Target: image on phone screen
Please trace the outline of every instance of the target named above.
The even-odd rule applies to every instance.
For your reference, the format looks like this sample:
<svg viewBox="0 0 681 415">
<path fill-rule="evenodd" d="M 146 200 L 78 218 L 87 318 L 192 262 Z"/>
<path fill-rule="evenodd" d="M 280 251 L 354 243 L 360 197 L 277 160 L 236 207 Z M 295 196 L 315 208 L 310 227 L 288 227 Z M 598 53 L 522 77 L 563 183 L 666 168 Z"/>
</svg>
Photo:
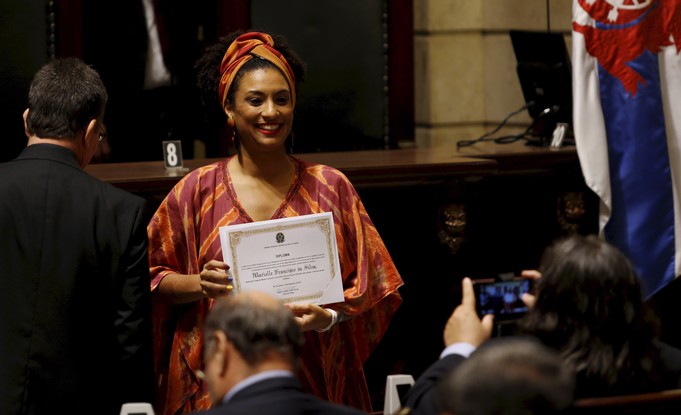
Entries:
<svg viewBox="0 0 681 415">
<path fill-rule="evenodd" d="M 494 314 L 496 318 L 505 319 L 518 318 L 528 311 L 521 298 L 523 293 L 531 293 L 531 280 L 519 278 L 508 281 L 480 280 L 474 281 L 474 287 L 476 295 L 476 305 L 478 312 L 481 317 L 487 314 Z"/>
</svg>

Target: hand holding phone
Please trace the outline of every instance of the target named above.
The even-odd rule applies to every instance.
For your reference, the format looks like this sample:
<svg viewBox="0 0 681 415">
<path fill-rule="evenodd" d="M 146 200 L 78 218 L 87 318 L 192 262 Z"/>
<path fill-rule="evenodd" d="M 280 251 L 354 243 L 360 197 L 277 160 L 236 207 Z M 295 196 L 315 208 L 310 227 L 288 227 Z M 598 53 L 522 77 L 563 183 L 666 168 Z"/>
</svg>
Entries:
<svg viewBox="0 0 681 415">
<path fill-rule="evenodd" d="M 532 289 L 534 289 L 536 281 L 541 278 L 541 273 L 536 270 L 522 270 L 521 273 L 521 277 L 527 279 L 531 280 L 531 285 Z M 532 308 L 536 301 L 536 296 L 533 291 L 532 293 L 527 293 L 523 294 L 521 298 L 525 304 L 528 308 Z"/>
<path fill-rule="evenodd" d="M 494 316 L 490 315 L 484 316 L 481 320 L 476 311 L 476 299 L 472 280 L 469 278 L 463 278 L 462 283 L 462 301 L 460 305 L 456 307 L 447 322 L 443 334 L 445 345 L 449 346 L 455 343 L 469 343 L 476 347 L 491 337 Z"/>
</svg>

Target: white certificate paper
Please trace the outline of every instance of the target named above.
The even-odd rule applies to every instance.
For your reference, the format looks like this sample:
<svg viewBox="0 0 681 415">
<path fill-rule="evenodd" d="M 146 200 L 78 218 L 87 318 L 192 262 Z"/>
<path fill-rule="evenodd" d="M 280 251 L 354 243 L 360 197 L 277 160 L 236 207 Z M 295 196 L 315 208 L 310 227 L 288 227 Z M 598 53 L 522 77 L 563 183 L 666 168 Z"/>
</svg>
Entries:
<svg viewBox="0 0 681 415">
<path fill-rule="evenodd" d="M 264 291 L 287 303 L 315 303 L 320 305 L 343 302 L 344 298 L 332 212 L 321 213 L 220 227 L 219 230 L 224 259 L 230 266 L 236 292 L 251 290 Z"/>
</svg>

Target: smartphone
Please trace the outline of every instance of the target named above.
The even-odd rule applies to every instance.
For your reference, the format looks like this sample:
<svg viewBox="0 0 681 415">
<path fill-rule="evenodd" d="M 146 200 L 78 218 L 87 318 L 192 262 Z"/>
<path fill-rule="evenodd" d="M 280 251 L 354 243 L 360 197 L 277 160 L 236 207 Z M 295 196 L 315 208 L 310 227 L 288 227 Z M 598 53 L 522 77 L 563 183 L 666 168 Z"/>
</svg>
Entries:
<svg viewBox="0 0 681 415">
<path fill-rule="evenodd" d="M 523 303 L 521 298 L 523 293 L 532 293 L 532 280 L 519 277 L 506 281 L 500 281 L 493 279 L 485 279 L 473 280 L 473 284 L 478 314 L 481 318 L 487 314 L 494 314 L 495 321 L 516 319 L 522 317 L 528 310 L 527 306 Z"/>
</svg>

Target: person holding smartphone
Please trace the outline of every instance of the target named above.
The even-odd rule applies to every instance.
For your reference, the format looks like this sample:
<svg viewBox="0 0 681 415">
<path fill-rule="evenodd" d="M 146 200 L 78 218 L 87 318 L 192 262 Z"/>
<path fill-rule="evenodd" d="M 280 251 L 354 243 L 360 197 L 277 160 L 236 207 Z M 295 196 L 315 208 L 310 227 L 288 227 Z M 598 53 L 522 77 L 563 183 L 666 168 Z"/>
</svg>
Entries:
<svg viewBox="0 0 681 415">
<path fill-rule="evenodd" d="M 477 348 L 491 337 L 494 323 L 494 314 L 487 314 L 480 318 L 476 306 L 476 298 L 472 279 L 465 277 L 462 281 L 462 300 L 450 316 L 443 331 L 443 338 L 445 347 L 438 360 L 431 365 L 417 380 L 405 396 L 403 408 L 413 414 L 435 415 L 440 413 L 434 402 L 433 395 L 434 387 L 439 380 L 466 360 Z"/>
<path fill-rule="evenodd" d="M 531 310 L 517 323 L 521 333 L 533 336 L 546 345 L 558 351 L 577 376 L 577 398 L 649 392 L 681 387 L 681 350 L 661 342 L 658 337 L 657 328 L 659 323 L 643 299 L 641 285 L 635 269 L 627 257 L 614 246 L 595 235 L 584 236 L 574 235 L 557 241 L 545 251 L 538 269 L 522 272 L 523 277 L 536 280 L 536 295 L 526 294 L 522 297 Z"/>
</svg>

